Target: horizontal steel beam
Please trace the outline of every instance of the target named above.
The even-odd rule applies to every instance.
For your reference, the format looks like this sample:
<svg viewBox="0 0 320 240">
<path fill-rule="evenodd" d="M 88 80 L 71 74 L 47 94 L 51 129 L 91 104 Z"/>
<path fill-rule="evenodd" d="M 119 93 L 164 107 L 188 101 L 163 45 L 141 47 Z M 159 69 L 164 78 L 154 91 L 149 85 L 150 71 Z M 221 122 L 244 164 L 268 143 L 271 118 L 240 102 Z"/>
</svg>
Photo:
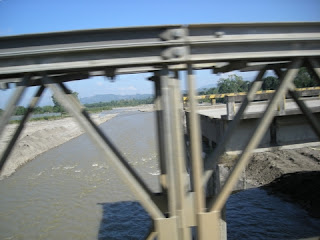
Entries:
<svg viewBox="0 0 320 240">
<path fill-rule="evenodd" d="M 192 62 L 192 64 L 231 61 L 272 61 L 287 60 L 293 57 L 320 57 L 320 23 L 315 21 L 310 23 L 274 23 L 230 24 L 174 25 L 143 27 L 105 29 L 62 32 L 0 37 L 0 79 L 19 77 L 25 73 L 37 73 L 45 71 L 49 74 L 64 74 L 72 72 L 99 71 L 109 68 L 119 68 L 146 67 L 157 68 L 163 64 L 174 65 L 182 63 Z M 139 71 L 149 71 L 149 68 L 143 69 Z"/>
</svg>

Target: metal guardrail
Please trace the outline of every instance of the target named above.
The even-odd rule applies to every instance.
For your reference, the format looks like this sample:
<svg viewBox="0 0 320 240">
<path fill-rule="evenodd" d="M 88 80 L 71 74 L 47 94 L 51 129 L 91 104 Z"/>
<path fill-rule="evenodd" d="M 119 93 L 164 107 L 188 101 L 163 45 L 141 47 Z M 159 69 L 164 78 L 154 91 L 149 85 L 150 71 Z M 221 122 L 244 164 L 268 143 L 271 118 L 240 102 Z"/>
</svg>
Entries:
<svg viewBox="0 0 320 240">
<path fill-rule="evenodd" d="M 237 93 L 230 93 L 216 94 L 204 95 L 200 95 L 196 96 L 196 99 L 200 100 L 209 99 L 216 99 L 228 97 L 234 97 L 243 96 L 247 95 L 247 92 L 239 92 Z M 314 96 L 318 95 L 319 96 L 320 87 L 309 87 L 307 88 L 295 88 L 294 91 L 299 92 L 307 91 L 311 91 L 310 93 L 306 92 L 307 93 L 301 95 L 306 96 L 306 97 L 310 96 Z M 255 93 L 255 95 L 257 95 L 270 94 L 270 95 L 275 93 L 275 90 L 260 90 Z M 186 96 L 182 98 L 184 102 L 188 101 L 188 97 Z M 270 97 L 266 97 L 265 100 L 271 99 L 270 98 Z M 290 98 L 290 96 L 287 97 Z"/>
<path fill-rule="evenodd" d="M 37 85 L 38 91 L 32 100 L 24 117 L 0 160 L 0 169 L 3 167 L 33 109 L 36 105 L 45 88 L 51 89 L 59 101 L 85 130 L 104 155 L 107 160 L 111 162 L 121 178 L 153 219 L 153 226 L 147 239 L 165 240 L 170 239 L 226 239 L 226 225 L 224 215 L 221 213 L 233 187 L 250 158 L 252 150 L 256 148 L 271 122 L 274 115 L 274 109 L 280 102 L 285 93 L 289 92 L 307 118 L 320 139 L 320 126 L 303 101 L 301 101 L 294 90 L 293 80 L 302 65 L 314 72 L 320 84 L 320 22 L 312 23 L 263 23 L 239 24 L 166 25 L 162 26 L 90 30 L 0 37 L 0 84 L 3 89 L 11 82 L 16 83 L 16 89 L 0 119 L 0 136 L 19 100 L 27 87 Z M 150 79 L 155 83 L 157 127 L 158 132 L 161 193 L 156 194 L 152 192 L 108 138 L 93 122 L 88 114 L 73 97 L 63 82 L 102 75 L 113 78 L 120 73 L 152 72 L 154 76 Z M 258 74 L 243 102 L 220 143 L 206 161 L 206 169 L 203 162 L 199 121 L 197 111 L 194 69 L 213 68 L 218 71 L 243 70 L 259 69 Z M 273 95 L 267 107 L 226 182 L 221 190 L 217 181 L 214 196 L 206 196 L 204 190 L 209 179 L 215 178 L 217 164 L 227 142 L 232 136 L 247 106 L 254 98 L 255 93 L 261 88 L 263 76 L 266 70 L 273 70 L 280 77 L 280 85 Z M 186 146 L 184 141 L 181 117 L 182 113 L 179 74 L 179 70 L 187 70 L 188 96 L 190 107 L 190 145 Z M 191 174 L 187 173 L 187 163 L 191 166 Z M 185 150 L 191 151 L 190 158 L 186 157 Z M 192 227 L 196 236 L 192 236 Z"/>
</svg>

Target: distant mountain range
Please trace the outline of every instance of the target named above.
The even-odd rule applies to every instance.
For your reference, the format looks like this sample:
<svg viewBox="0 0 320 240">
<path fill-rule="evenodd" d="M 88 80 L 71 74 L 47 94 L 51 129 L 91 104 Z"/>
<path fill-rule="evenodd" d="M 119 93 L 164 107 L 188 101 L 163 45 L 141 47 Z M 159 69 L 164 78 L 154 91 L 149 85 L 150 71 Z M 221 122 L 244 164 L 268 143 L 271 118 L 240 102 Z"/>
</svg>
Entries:
<svg viewBox="0 0 320 240">
<path fill-rule="evenodd" d="M 106 94 L 101 94 L 99 95 L 95 95 L 91 97 L 88 97 L 80 98 L 80 102 L 83 104 L 89 104 L 103 102 L 107 102 L 123 100 L 140 99 L 145 99 L 154 96 L 151 94 L 144 94 L 128 95 L 124 95 Z"/>
<path fill-rule="evenodd" d="M 107 102 L 123 100 L 142 99 L 153 97 L 153 95 L 151 94 L 142 94 L 128 95 L 124 95 L 106 94 L 99 94 L 101 95 L 96 95 L 89 97 L 80 98 L 80 102 L 83 104 L 89 104 L 103 102 Z M 202 91 L 207 88 L 211 88 L 217 86 L 214 84 L 210 84 L 197 89 L 198 91 Z M 188 90 L 184 90 L 183 89 L 182 94 L 186 94 Z"/>
<path fill-rule="evenodd" d="M 217 86 L 216 82 L 215 84 L 209 84 L 201 87 L 196 90 L 200 91 L 204 91 L 203 90 L 217 87 Z"/>
</svg>

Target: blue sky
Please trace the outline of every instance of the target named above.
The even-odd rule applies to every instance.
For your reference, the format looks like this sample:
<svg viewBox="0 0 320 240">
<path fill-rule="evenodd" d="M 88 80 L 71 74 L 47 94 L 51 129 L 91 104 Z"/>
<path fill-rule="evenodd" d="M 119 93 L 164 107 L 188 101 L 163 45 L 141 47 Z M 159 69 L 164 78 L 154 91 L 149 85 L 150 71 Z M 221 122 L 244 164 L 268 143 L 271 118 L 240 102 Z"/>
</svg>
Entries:
<svg viewBox="0 0 320 240">
<path fill-rule="evenodd" d="M 262 1 L 256 0 L 207 0 L 187 1 L 177 0 L 147 1 L 121 0 L 115 1 L 99 0 L 11 0 L 0 0 L 0 36 L 43 32 L 62 31 L 80 29 L 105 28 L 127 26 L 174 24 L 207 23 L 250 22 L 273 22 L 296 21 L 320 21 L 320 0 L 266 0 Z M 101 77 L 94 78 L 90 81 L 82 81 L 70 83 L 69 87 L 78 92 L 83 97 L 106 93 L 123 94 L 152 93 L 152 86 L 150 82 L 145 80 L 147 75 L 128 75 L 118 77 L 116 81 L 112 83 Z M 198 74 L 197 87 L 213 84 L 218 80 L 220 76 L 213 76 L 208 70 Z M 13 90 L 0 91 L 0 108 L 3 108 Z M 49 93 L 43 99 L 42 104 L 49 104 Z M 21 104 L 25 104 L 28 97 L 34 90 L 30 90 Z M 253 75 L 244 75 L 245 78 L 249 78 Z"/>
</svg>

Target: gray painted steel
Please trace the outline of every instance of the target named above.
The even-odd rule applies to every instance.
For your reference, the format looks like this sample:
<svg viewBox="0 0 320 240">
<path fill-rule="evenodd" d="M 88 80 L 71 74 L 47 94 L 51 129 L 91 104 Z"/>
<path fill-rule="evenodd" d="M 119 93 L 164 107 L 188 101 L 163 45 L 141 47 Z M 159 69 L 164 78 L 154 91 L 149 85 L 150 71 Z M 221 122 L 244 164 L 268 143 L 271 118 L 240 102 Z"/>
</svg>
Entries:
<svg viewBox="0 0 320 240">
<path fill-rule="evenodd" d="M 52 90 L 61 103 L 86 131 L 93 141 L 115 167 L 122 178 L 153 219 L 154 223 L 147 239 L 185 239 L 192 239 L 191 227 L 196 227 L 198 239 L 204 240 L 213 239 L 226 239 L 226 235 L 223 208 L 234 186 L 250 158 L 251 153 L 259 144 L 273 120 L 275 113 L 274 109 L 283 99 L 287 91 L 293 90 L 292 82 L 298 71 L 300 66 L 306 66 L 315 73 L 320 83 L 320 23 L 265 23 L 174 25 L 89 30 L 0 37 L 0 88 L 6 88 L 8 82 L 16 83 L 17 89 L 0 121 L 0 133 L 7 123 L 8 118 L 13 112 L 26 86 L 41 85 Z M 78 80 L 101 75 L 113 78 L 119 73 L 155 72 L 152 79 L 155 83 L 161 176 L 162 193 L 154 194 L 136 173 L 117 149 L 93 122 L 88 114 L 71 95 L 62 82 Z M 222 140 L 203 167 L 200 130 L 195 93 L 195 80 L 192 70 L 212 68 L 219 72 L 235 70 L 261 70 L 238 112 L 234 117 Z M 260 88 L 263 75 L 267 69 L 272 69 L 282 77 L 281 85 L 272 97 L 262 117 L 256 124 L 251 138 L 248 138 L 241 155 L 225 184 L 220 190 L 219 183 L 215 183 L 214 197 L 207 198 L 204 189 L 210 179 L 218 179 L 216 174 L 217 162 L 223 152 L 228 140 L 232 139 L 247 107 L 254 98 L 255 92 Z M 182 134 L 181 107 L 177 71 L 188 69 L 189 98 L 191 103 L 189 124 L 190 136 L 191 159 L 185 159 Z M 320 127 L 312 112 L 293 94 L 294 98 L 318 135 Z M 192 170 L 190 178 L 185 171 L 185 162 L 192 162 Z M 7 148 L 8 154 L 13 147 L 14 138 Z M 30 108 L 35 105 L 37 98 L 30 104 Z M 174 77 L 169 73 L 174 70 Z M 8 156 L 1 156 L 4 161 Z M 23 121 L 19 128 L 23 128 Z"/>
<path fill-rule="evenodd" d="M 124 72 L 149 71 L 159 68 L 162 64 L 174 65 L 192 61 L 193 64 L 198 63 L 241 61 L 271 61 L 288 60 L 293 57 L 320 56 L 320 22 L 314 22 L 310 23 L 270 23 L 224 24 L 178 25 L 169 25 L 149 27 L 142 27 L 103 29 L 48 33 L 13 36 L 0 37 L 0 79 L 17 78 L 28 72 L 36 75 L 40 72 L 47 72 L 47 74 L 61 74 L 79 72 L 101 71 L 98 75 L 107 75 L 122 68 L 132 68 Z"/>
</svg>

